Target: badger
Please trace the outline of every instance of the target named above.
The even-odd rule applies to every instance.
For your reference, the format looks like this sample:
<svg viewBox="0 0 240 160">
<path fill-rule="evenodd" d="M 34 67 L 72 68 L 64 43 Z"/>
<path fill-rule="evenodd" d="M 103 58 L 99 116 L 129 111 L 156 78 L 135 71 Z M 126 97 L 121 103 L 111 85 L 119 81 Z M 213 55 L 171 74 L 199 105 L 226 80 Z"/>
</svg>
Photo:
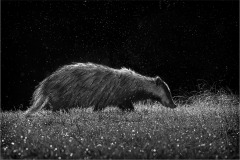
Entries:
<svg viewBox="0 0 240 160">
<path fill-rule="evenodd" d="M 27 117 L 35 113 L 43 108 L 47 108 L 53 111 L 63 110 L 67 110 L 71 108 L 78 107 L 84 108 L 93 107 L 93 111 L 100 111 L 109 106 L 117 106 L 123 111 L 133 111 L 134 109 L 133 103 L 144 100 L 149 99 L 160 102 L 164 107 L 174 108 L 178 107 L 174 104 L 170 90 L 167 84 L 158 76 L 154 77 L 154 78 L 141 75 L 128 68 L 114 69 L 103 65 L 91 63 L 74 63 L 72 64 L 63 66 L 39 83 L 34 92 L 31 101 L 31 107 L 25 112 L 25 116 Z"/>
</svg>

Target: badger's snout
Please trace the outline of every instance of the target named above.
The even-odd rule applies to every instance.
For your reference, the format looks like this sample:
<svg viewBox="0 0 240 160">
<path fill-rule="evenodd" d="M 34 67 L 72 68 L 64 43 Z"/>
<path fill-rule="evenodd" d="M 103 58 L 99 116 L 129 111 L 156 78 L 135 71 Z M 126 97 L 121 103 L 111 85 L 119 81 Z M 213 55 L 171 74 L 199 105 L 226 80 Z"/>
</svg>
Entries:
<svg viewBox="0 0 240 160">
<path fill-rule="evenodd" d="M 162 101 L 162 104 L 167 107 L 173 109 L 177 107 L 177 105 L 176 105 L 172 102 L 169 103 L 169 100 L 167 104 L 166 101 Z"/>
<path fill-rule="evenodd" d="M 173 104 L 167 106 L 172 109 L 173 109 L 177 107 L 177 105 Z"/>
</svg>

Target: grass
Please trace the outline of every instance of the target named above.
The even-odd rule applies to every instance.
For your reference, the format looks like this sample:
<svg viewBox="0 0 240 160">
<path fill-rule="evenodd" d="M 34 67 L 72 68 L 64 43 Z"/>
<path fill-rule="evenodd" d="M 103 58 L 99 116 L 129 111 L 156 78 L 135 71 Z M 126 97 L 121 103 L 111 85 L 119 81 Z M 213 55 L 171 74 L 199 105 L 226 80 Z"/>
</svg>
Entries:
<svg viewBox="0 0 240 160">
<path fill-rule="evenodd" d="M 8 159 L 12 158 L 61 159 L 75 159 L 79 158 L 90 159 L 129 159 L 133 158 L 138 159 L 165 159 L 179 158 L 190 159 L 195 159 L 199 158 L 204 159 L 239 159 L 239 98 L 224 91 L 214 93 L 206 91 L 189 98 L 187 102 L 177 101 L 178 108 L 172 110 L 164 107 L 156 103 L 139 103 L 135 105 L 137 111 L 124 113 L 115 108 L 108 108 L 103 112 L 94 112 L 90 109 L 73 109 L 68 113 L 62 111 L 55 113 L 48 111 L 41 111 L 41 114 L 37 115 L 33 118 L 29 119 L 22 118 L 22 111 L 6 112 L 1 112 L 1 157 Z"/>
</svg>

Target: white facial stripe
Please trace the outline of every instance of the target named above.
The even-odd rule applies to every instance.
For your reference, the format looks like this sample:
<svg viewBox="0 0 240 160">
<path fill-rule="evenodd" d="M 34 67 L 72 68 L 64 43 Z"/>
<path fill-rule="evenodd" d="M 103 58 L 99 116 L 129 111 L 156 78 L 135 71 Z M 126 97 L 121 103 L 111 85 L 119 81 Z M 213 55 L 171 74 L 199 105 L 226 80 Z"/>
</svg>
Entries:
<svg viewBox="0 0 240 160">
<path fill-rule="evenodd" d="M 163 81 L 163 82 L 169 91 L 170 91 L 170 89 L 167 84 Z"/>
<path fill-rule="evenodd" d="M 169 104 L 169 102 L 168 98 L 164 95 L 162 99 L 164 103 L 165 102 L 167 104 Z"/>
</svg>

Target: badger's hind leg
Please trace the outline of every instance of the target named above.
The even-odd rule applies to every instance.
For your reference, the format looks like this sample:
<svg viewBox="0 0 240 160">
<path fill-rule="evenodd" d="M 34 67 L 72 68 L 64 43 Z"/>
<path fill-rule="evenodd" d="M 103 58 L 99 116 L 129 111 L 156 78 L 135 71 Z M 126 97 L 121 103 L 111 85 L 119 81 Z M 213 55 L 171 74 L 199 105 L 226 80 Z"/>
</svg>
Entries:
<svg viewBox="0 0 240 160">
<path fill-rule="evenodd" d="M 48 102 L 48 97 L 41 97 L 39 98 L 35 101 L 34 102 L 32 106 L 24 113 L 24 115 L 26 118 L 29 117 L 36 112 L 42 109 Z"/>
<path fill-rule="evenodd" d="M 134 111 L 134 107 L 132 102 L 130 101 L 131 100 L 127 101 L 117 106 L 123 111 L 131 111 L 129 112 Z"/>
<path fill-rule="evenodd" d="M 99 105 L 95 105 L 93 109 L 93 111 L 101 111 L 105 108 Z"/>
</svg>

